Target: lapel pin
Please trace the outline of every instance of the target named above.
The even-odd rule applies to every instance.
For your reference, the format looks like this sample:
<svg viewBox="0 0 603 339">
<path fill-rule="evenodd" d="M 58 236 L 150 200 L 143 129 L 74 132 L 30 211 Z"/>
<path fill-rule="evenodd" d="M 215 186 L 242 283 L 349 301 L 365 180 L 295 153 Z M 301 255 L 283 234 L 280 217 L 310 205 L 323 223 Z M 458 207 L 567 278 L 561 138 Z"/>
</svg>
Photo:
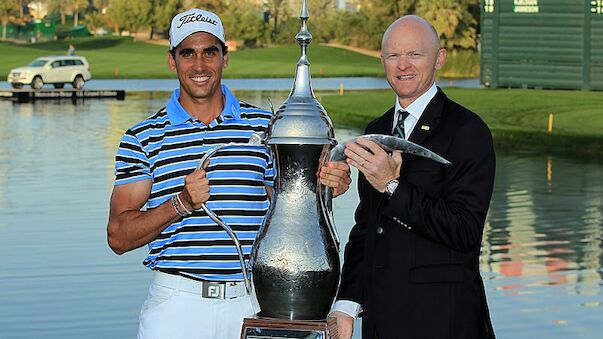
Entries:
<svg viewBox="0 0 603 339">
<path fill-rule="evenodd" d="M 428 131 L 430 130 L 430 126 L 424 125 L 422 125 L 421 128 L 423 130 Z"/>
</svg>

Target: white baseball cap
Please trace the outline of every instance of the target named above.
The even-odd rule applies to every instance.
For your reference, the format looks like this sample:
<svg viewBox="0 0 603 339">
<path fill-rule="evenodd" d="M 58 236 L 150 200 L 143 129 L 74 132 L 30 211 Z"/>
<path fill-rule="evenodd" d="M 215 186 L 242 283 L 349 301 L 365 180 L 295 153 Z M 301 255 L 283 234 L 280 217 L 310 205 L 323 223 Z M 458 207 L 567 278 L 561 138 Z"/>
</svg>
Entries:
<svg viewBox="0 0 603 339">
<path fill-rule="evenodd" d="M 169 33 L 170 39 L 170 49 L 177 47 L 180 43 L 193 33 L 201 32 L 205 32 L 213 35 L 223 43 L 225 43 L 225 37 L 223 25 L 219 17 L 215 14 L 211 12 L 194 8 L 178 14 L 172 19 Z"/>
</svg>

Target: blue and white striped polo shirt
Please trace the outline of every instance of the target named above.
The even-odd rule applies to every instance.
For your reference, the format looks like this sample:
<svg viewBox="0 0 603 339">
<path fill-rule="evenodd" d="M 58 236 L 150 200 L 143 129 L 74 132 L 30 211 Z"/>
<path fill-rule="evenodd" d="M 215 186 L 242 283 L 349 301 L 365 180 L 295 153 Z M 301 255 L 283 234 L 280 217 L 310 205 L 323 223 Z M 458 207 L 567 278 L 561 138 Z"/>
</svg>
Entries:
<svg viewBox="0 0 603 339">
<path fill-rule="evenodd" d="M 222 89 L 226 99 L 224 111 L 208 125 L 190 116 L 178 102 L 179 90 L 174 91 L 167 106 L 126 131 L 122 139 L 116 156 L 115 175 L 115 185 L 121 185 L 140 180 L 152 179 L 152 189 L 147 205 L 148 210 L 154 208 L 183 190 L 185 176 L 194 170 L 204 153 L 220 144 L 232 142 L 246 142 L 253 132 L 265 133 L 272 113 L 237 100 L 223 84 Z M 269 151 L 264 146 L 233 146 L 222 149 L 210 158 L 210 163 L 206 170 L 210 185 L 210 198 L 206 205 L 232 228 L 243 245 L 243 251 L 247 259 L 257 233 L 269 208 L 269 200 L 264 185 L 272 186 L 275 172 Z M 169 225 L 149 246 L 150 252 L 144 263 L 149 268 L 199 279 L 218 281 L 242 280 L 241 268 L 234 243 L 226 232 L 208 217 L 202 209 Z"/>
</svg>

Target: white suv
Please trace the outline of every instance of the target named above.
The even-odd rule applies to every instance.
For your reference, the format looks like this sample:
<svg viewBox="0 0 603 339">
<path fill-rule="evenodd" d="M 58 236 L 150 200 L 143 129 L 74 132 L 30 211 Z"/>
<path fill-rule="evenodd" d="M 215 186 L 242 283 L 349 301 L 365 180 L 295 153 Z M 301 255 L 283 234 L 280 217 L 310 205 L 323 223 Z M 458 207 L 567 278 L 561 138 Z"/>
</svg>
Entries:
<svg viewBox="0 0 603 339">
<path fill-rule="evenodd" d="M 70 83 L 74 88 L 79 89 L 83 88 L 84 82 L 90 80 L 92 76 L 89 70 L 89 65 L 85 57 L 79 56 L 48 56 L 40 57 L 25 67 L 18 68 L 10 70 L 7 80 L 11 84 L 13 88 L 20 89 L 26 84 L 30 84 L 33 89 L 41 89 L 45 83 L 53 84 L 55 88 L 63 88 L 65 83 Z"/>
</svg>

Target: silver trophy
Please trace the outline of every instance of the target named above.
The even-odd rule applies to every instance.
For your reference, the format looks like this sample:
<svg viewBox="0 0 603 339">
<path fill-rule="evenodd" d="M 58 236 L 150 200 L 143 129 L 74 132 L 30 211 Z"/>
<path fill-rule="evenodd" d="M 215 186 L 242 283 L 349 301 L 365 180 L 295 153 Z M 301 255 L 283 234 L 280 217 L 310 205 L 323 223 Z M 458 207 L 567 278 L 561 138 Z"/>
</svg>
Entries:
<svg viewBox="0 0 603 339">
<path fill-rule="evenodd" d="M 216 222 L 226 230 L 236 244 L 248 292 L 254 288 L 261 310 L 257 318 L 244 320 L 241 338 L 272 338 L 276 337 L 315 338 L 333 338 L 337 337 L 335 321 L 325 319 L 335 297 L 340 275 L 339 240 L 333 219 L 331 190 L 319 183 L 317 175 L 319 169 L 328 161 L 345 161 L 344 143 L 338 145 L 335 139 L 332 123 L 326 111 L 315 97 L 311 85 L 310 65 L 307 56 L 307 48 L 313 37 L 307 30 L 308 10 L 304 0 L 300 16 L 301 29 L 295 38 L 301 47 L 301 56 L 298 62 L 293 87 L 289 96 L 273 116 L 265 137 L 254 135 L 247 144 L 235 143 L 221 145 L 205 154 L 199 166 L 221 148 L 233 146 L 264 144 L 272 153 L 277 172 L 271 206 L 252 249 L 250 265 L 246 265 L 239 241 L 232 229 L 203 204 L 203 209 Z M 450 164 L 447 160 L 425 148 L 403 139 L 386 135 L 366 135 L 362 136 L 376 142 L 388 151 L 399 151 L 429 158 L 442 163 Z"/>
</svg>

